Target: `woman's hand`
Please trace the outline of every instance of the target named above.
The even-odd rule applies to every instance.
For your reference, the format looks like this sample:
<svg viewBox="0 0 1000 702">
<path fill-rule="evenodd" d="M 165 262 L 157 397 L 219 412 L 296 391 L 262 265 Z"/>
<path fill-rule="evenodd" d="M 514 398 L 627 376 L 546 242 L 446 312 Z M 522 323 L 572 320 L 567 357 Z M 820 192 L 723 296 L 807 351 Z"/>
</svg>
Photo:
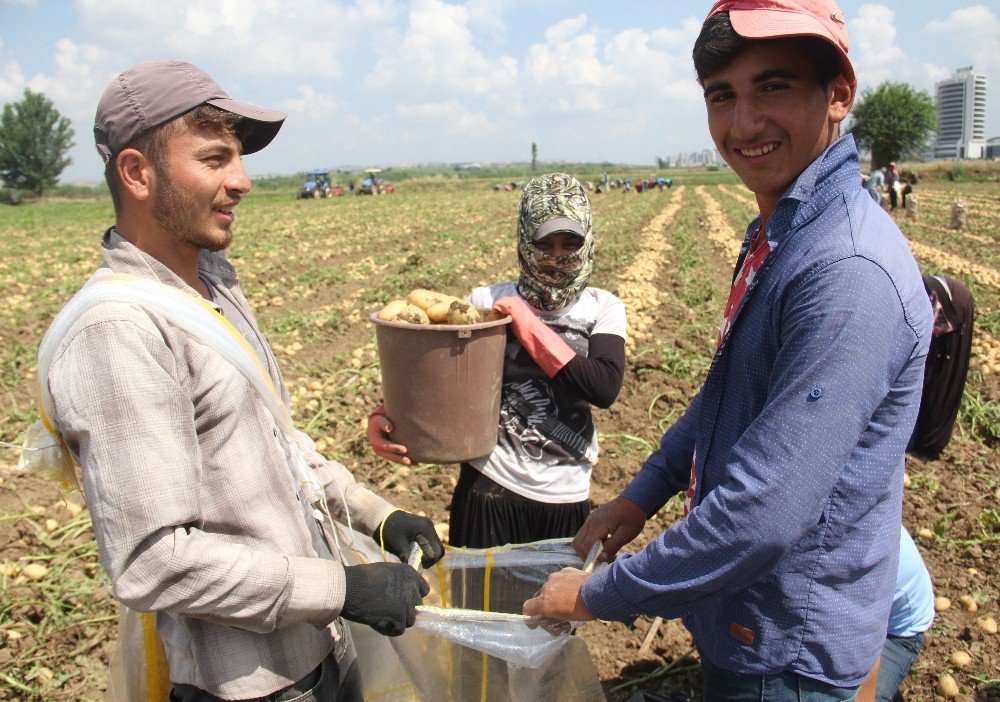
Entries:
<svg viewBox="0 0 1000 702">
<path fill-rule="evenodd" d="M 389 435 L 393 428 L 392 422 L 387 416 L 384 405 L 380 405 L 369 417 L 366 436 L 375 454 L 387 460 L 405 465 L 412 465 L 411 460 L 405 455 L 407 451 L 405 446 L 392 442 Z"/>
</svg>

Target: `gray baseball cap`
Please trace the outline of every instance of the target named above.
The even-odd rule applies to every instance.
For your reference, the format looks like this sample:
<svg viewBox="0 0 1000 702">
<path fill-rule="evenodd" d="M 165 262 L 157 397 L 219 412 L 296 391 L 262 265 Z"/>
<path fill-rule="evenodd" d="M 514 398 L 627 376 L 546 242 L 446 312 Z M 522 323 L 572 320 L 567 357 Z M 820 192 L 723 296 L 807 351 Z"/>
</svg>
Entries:
<svg viewBox="0 0 1000 702">
<path fill-rule="evenodd" d="M 273 140 L 286 117 L 285 113 L 232 99 L 208 74 L 192 64 L 179 61 L 149 61 L 136 64 L 111 81 L 99 101 L 95 118 L 94 132 L 97 149 L 106 163 L 120 151 L 144 133 L 190 111 L 203 104 L 208 104 L 241 117 L 251 125 L 242 139 L 243 154 L 249 154 L 261 150 Z"/>
<path fill-rule="evenodd" d="M 544 222 L 538 226 L 533 235 L 533 240 L 538 241 L 552 234 L 559 232 L 568 232 L 582 237 L 586 237 L 586 231 L 582 224 L 573 218 L 566 216 L 558 216 Z"/>
</svg>

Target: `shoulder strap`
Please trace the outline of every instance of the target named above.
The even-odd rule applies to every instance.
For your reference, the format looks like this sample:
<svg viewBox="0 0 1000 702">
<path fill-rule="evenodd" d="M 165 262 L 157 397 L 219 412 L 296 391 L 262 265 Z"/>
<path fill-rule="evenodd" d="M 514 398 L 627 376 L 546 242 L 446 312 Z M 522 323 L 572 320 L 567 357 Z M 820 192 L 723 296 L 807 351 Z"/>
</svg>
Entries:
<svg viewBox="0 0 1000 702">
<path fill-rule="evenodd" d="M 38 377 L 43 422 L 50 419 L 53 411 L 52 400 L 48 390 L 48 374 L 55 351 L 68 331 L 84 312 L 103 302 L 129 302 L 161 315 L 178 327 L 222 355 L 247 378 L 256 389 L 278 425 L 287 436 L 292 435 L 293 429 L 290 414 L 271 378 L 257 355 L 243 336 L 220 314 L 207 301 L 178 289 L 153 280 L 122 274 L 108 274 L 91 281 L 80 290 L 60 312 L 45 335 L 39 350 Z"/>
</svg>

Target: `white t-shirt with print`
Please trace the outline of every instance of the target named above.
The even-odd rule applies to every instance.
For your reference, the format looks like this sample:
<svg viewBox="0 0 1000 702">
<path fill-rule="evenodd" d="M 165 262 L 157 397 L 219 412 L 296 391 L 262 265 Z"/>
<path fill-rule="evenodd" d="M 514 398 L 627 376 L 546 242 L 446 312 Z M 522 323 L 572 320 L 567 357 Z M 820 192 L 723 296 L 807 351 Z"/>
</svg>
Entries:
<svg viewBox="0 0 1000 702">
<path fill-rule="evenodd" d="M 598 454 L 597 434 L 589 403 L 551 380 L 528 355 L 514 335 L 508 332 L 504 360 L 502 397 L 497 447 L 488 457 L 472 461 L 472 465 L 496 482 L 518 494 L 537 501 L 551 503 L 568 503 L 586 500 L 589 495 L 591 469 Z M 626 338 L 626 317 L 624 305 L 615 295 L 602 289 L 587 287 L 573 304 L 552 312 L 531 309 L 578 354 L 587 357 L 590 337 L 594 334 L 612 334 Z M 474 289 L 468 299 L 474 306 L 490 308 L 499 298 L 518 295 L 515 282 L 508 281 Z M 575 450 L 567 448 L 568 443 L 555 438 L 551 430 L 554 424 L 562 432 L 569 431 Z"/>
</svg>

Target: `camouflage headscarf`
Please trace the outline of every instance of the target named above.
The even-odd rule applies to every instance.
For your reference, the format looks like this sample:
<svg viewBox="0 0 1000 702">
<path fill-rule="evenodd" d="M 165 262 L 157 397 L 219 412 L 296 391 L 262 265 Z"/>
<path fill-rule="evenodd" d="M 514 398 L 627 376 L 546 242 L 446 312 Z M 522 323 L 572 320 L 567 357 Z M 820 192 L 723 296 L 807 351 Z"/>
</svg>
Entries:
<svg viewBox="0 0 1000 702">
<path fill-rule="evenodd" d="M 519 294 L 534 307 L 544 310 L 557 310 L 575 301 L 587 286 L 593 267 L 594 242 L 591 226 L 591 207 L 583 186 L 572 176 L 562 173 L 550 173 L 535 178 L 528 183 L 521 199 L 517 232 L 520 275 L 517 287 Z M 578 222 L 586 233 L 582 247 L 577 252 L 553 258 L 547 256 L 535 246 L 534 235 L 540 224 L 557 217 L 568 217 Z"/>
</svg>

